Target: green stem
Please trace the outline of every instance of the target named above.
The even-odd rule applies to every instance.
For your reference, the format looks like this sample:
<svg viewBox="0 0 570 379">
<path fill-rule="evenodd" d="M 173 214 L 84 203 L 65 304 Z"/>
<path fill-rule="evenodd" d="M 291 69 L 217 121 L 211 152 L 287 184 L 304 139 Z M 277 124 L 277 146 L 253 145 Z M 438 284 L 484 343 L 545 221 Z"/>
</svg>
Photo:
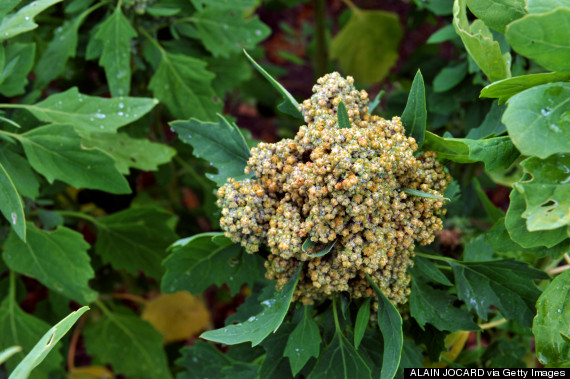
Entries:
<svg viewBox="0 0 570 379">
<path fill-rule="evenodd" d="M 71 211 L 56 210 L 55 212 L 60 215 L 65 216 L 80 218 L 91 222 L 94 224 L 98 224 L 98 223 L 97 219 L 87 214 L 79 212 Z"/>
<path fill-rule="evenodd" d="M 16 301 L 16 274 L 14 271 L 10 271 L 9 288 L 9 297 L 12 303 Z"/>
<path fill-rule="evenodd" d="M 432 255 L 418 252 L 416 252 L 415 255 L 418 256 L 423 257 L 428 259 L 444 261 L 449 262 L 456 262 L 456 260 L 452 258 L 445 257 Z"/>
<path fill-rule="evenodd" d="M 337 296 L 334 296 L 333 299 L 333 305 L 332 303 L 333 310 L 333 314 L 334 318 L 335 328 L 338 333 L 341 333 L 340 325 L 338 320 L 337 307 Z"/>
<path fill-rule="evenodd" d="M 315 18 L 315 69 L 314 67 L 316 77 L 320 77 L 326 75 L 327 70 L 328 59 L 326 41 L 326 7 L 325 0 L 314 0 Z"/>
<path fill-rule="evenodd" d="M 98 299 L 97 298 L 94 302 L 101 310 L 106 316 L 111 317 L 112 317 L 112 313 L 102 301 Z"/>
<path fill-rule="evenodd" d="M 355 14 L 360 12 L 360 9 L 350 0 L 342 0 L 343 3 Z"/>
<path fill-rule="evenodd" d="M 10 137 L 16 139 L 16 140 L 20 140 L 22 137 L 18 134 L 13 133 L 2 130 L 0 130 L 0 135 L 4 135 L 10 138 Z"/>
<path fill-rule="evenodd" d="M 444 270 L 448 270 L 451 271 L 452 269 L 451 267 L 442 265 L 438 265 L 436 264 L 435 266 L 440 269 Z"/>
</svg>

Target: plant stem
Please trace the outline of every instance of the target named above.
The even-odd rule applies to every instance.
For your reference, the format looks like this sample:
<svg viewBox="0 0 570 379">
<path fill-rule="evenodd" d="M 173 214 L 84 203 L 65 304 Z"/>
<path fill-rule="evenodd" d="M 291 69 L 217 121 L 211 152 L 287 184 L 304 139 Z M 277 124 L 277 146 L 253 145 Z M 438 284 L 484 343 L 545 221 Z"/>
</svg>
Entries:
<svg viewBox="0 0 570 379">
<path fill-rule="evenodd" d="M 445 257 L 432 255 L 423 253 L 416 252 L 415 255 L 418 256 L 423 257 L 428 259 L 444 261 L 449 262 L 455 262 L 456 260 L 452 258 Z"/>
<path fill-rule="evenodd" d="M 565 265 L 563 266 L 556 267 L 546 272 L 550 275 L 554 275 L 559 274 L 569 269 L 570 269 L 570 265 Z"/>
<path fill-rule="evenodd" d="M 325 0 L 314 0 L 315 24 L 315 52 L 314 73 L 317 78 L 326 75 L 328 63 L 328 58 L 326 42 L 326 7 Z"/>
<path fill-rule="evenodd" d="M 350 0 L 342 0 L 343 3 L 354 13 L 359 13 L 360 11 L 360 9 Z"/>
<path fill-rule="evenodd" d="M 97 219 L 87 214 L 79 212 L 72 211 L 68 211 L 56 210 L 55 212 L 60 215 L 65 216 L 80 218 L 91 222 L 97 225 L 98 223 Z"/>
<path fill-rule="evenodd" d="M 333 312 L 335 327 L 336 331 L 339 333 L 341 332 L 340 325 L 338 320 L 337 307 L 337 296 L 334 296 L 333 298 L 333 302 L 332 306 L 333 308 Z"/>
<path fill-rule="evenodd" d="M 111 297 L 115 299 L 122 299 L 127 300 L 144 305 L 148 304 L 148 300 L 144 299 L 143 297 L 128 293 L 113 293 L 112 292 Z"/>
<path fill-rule="evenodd" d="M 495 327 L 503 324 L 507 322 L 508 321 L 504 318 L 501 319 L 496 321 L 483 324 L 479 325 L 479 326 L 482 330 L 494 328 Z"/>
<path fill-rule="evenodd" d="M 111 311 L 109 310 L 101 300 L 97 299 L 94 302 L 101 310 L 106 316 L 111 317 L 112 317 Z"/>
<path fill-rule="evenodd" d="M 570 257 L 568 253 L 564 253 L 564 255 L 563 256 L 565 261 L 569 264 L 570 264 Z"/>
</svg>

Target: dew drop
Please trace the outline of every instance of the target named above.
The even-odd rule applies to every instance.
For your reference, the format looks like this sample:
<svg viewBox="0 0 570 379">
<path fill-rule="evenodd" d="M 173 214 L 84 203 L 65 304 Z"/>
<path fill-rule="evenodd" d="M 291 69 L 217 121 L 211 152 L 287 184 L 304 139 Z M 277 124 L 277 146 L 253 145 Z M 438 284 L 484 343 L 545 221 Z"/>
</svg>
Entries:
<svg viewBox="0 0 570 379">
<path fill-rule="evenodd" d="M 252 322 L 256 320 L 256 317 L 254 316 L 252 316 L 246 321 L 251 322 Z"/>
<path fill-rule="evenodd" d="M 563 311 L 560 309 L 558 309 L 558 313 L 561 313 Z"/>
<path fill-rule="evenodd" d="M 124 108 L 124 104 L 123 103 L 119 103 L 119 108 L 122 109 Z"/>
<path fill-rule="evenodd" d="M 87 169 L 90 170 L 91 168 L 90 164 L 89 166 L 88 164 Z"/>
<path fill-rule="evenodd" d="M 17 214 L 14 212 L 12 212 L 11 215 L 12 220 L 12 224 L 15 225 L 17 222 Z"/>
<path fill-rule="evenodd" d="M 227 30 L 229 29 L 229 26 L 226 24 L 224 24 L 223 27 L 226 31 Z"/>
<path fill-rule="evenodd" d="M 261 34 L 261 30 L 257 29 L 255 32 L 257 36 L 260 36 Z"/>
<path fill-rule="evenodd" d="M 25 20 L 27 21 L 31 19 L 30 18 L 29 16 L 25 16 Z"/>
<path fill-rule="evenodd" d="M 550 130 L 551 130 L 556 133 L 561 133 L 562 131 L 562 130 L 559 126 L 555 124 L 552 124 L 549 126 Z"/>
<path fill-rule="evenodd" d="M 104 125 L 100 125 L 100 129 L 104 129 Z"/>
<path fill-rule="evenodd" d="M 94 121 L 94 118 L 92 117 L 91 116 L 90 121 Z"/>
<path fill-rule="evenodd" d="M 95 116 L 100 119 L 105 119 L 106 117 L 106 115 L 101 113 L 96 113 Z"/>
<path fill-rule="evenodd" d="M 118 116 L 123 116 L 124 114 L 124 113 L 120 111 L 119 113 L 118 111 Z"/>
<path fill-rule="evenodd" d="M 546 107 L 541 110 L 541 114 L 544 116 L 548 116 L 551 112 L 553 110 L 549 107 Z"/>
</svg>

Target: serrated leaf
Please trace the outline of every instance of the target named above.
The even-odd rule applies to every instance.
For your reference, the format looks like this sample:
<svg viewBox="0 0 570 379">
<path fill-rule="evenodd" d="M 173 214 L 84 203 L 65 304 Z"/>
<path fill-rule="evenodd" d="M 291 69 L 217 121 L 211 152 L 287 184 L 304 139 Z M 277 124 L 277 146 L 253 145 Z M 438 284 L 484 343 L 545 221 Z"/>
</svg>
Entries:
<svg viewBox="0 0 570 379">
<path fill-rule="evenodd" d="M 423 329 L 428 322 L 440 330 L 454 331 L 459 330 L 479 330 L 478 325 L 473 322 L 473 317 L 468 313 L 451 305 L 457 299 L 446 291 L 435 289 L 418 279 L 413 273 L 416 269 L 412 269 L 412 289 L 410 297 L 410 306 L 411 314 Z"/>
<path fill-rule="evenodd" d="M 465 245 L 463 256 L 463 261 L 488 261 L 493 259 L 494 251 L 494 247 L 490 243 L 486 241 L 486 234 L 482 234 L 474 238 L 473 238 L 467 243 Z"/>
<path fill-rule="evenodd" d="M 26 224 L 22 198 L 20 196 L 12 178 L 9 174 L 4 166 L 2 161 L 0 159 L 0 209 L 2 213 L 11 226 L 14 231 L 21 240 L 25 242 L 26 240 Z"/>
<path fill-rule="evenodd" d="M 570 72 L 551 72 L 549 73 L 543 73 L 524 75 L 498 81 L 488 85 L 481 90 L 480 97 L 493 98 L 499 98 L 499 104 L 502 104 L 514 95 L 533 87 L 544 84 L 556 82 L 561 82 L 570 80 Z"/>
<path fill-rule="evenodd" d="M 49 330 L 44 335 L 37 343 L 34 347 L 18 365 L 9 377 L 14 379 L 19 378 L 27 378 L 30 374 L 46 357 L 54 347 L 76 322 L 90 307 L 85 306 L 71 313 L 55 325 Z"/>
<path fill-rule="evenodd" d="M 570 9 L 566 8 L 559 8 L 546 13 L 528 15 L 513 22 L 508 25 L 506 33 L 507 40 L 514 50 L 518 53 L 528 58 L 532 59 L 545 68 L 552 71 L 568 71 L 570 67 L 569 63 L 570 59 L 570 39 L 566 32 L 570 23 Z"/>
<path fill-rule="evenodd" d="M 252 74 L 252 70 L 241 51 L 239 53 L 231 55 L 227 58 L 219 57 L 206 57 L 205 59 L 208 64 L 208 70 L 212 72 L 225 73 L 222 75 L 218 75 L 213 79 L 212 84 L 213 89 L 220 98 L 224 98 L 225 94 L 229 92 L 245 81 L 251 78 Z"/>
<path fill-rule="evenodd" d="M 34 199 L 39 195 L 39 182 L 30 165 L 26 159 L 12 151 L 6 148 L 0 149 L 0 162 L 12 180 L 14 185 L 21 196 L 28 197 Z"/>
<path fill-rule="evenodd" d="M 265 357 L 261 366 L 255 376 L 261 378 L 289 379 L 295 376 L 291 372 L 289 360 L 284 354 L 288 340 L 292 333 L 296 329 L 294 323 L 283 323 L 276 332 L 271 334 L 260 344 L 266 352 Z"/>
<path fill-rule="evenodd" d="M 135 275 L 141 270 L 147 275 L 159 280 L 163 273 L 161 262 L 165 255 L 165 250 L 177 237 L 174 231 L 173 215 L 165 210 L 153 207 L 144 206 L 142 207 L 135 207 L 95 220 L 97 229 L 97 240 L 95 246 L 95 252 L 100 255 L 104 262 L 109 263 L 116 269 L 123 269 Z"/>
<path fill-rule="evenodd" d="M 105 152 L 115 160 L 115 166 L 121 174 L 129 174 L 130 168 L 133 168 L 145 171 L 156 171 L 160 165 L 170 162 L 173 156 L 176 155 L 176 150 L 169 146 L 163 144 L 152 142 L 147 139 L 139 139 L 131 137 L 125 133 L 86 133 L 82 135 L 82 145 L 86 148 L 97 148 Z"/>
<path fill-rule="evenodd" d="M 526 223 L 528 231 L 533 231 L 554 229 L 570 225 L 570 156 L 563 154 L 558 154 L 543 160 L 533 157 L 528 158 L 520 163 L 526 172 L 532 176 L 530 180 L 517 182 L 513 186 L 524 196 L 526 203 L 526 210 L 522 213 L 522 217 L 527 219 Z"/>
<path fill-rule="evenodd" d="M 238 293 L 241 287 L 245 282 L 251 285 L 258 279 L 263 276 L 262 261 L 259 256 L 246 253 L 240 245 L 234 244 L 229 244 L 221 246 L 212 241 L 212 237 L 223 233 L 203 233 L 176 242 L 171 248 L 172 252 L 163 262 L 167 272 L 163 275 L 161 287 L 164 292 L 173 292 L 184 290 L 194 294 L 199 294 L 213 284 L 220 286 L 226 282 L 232 295 Z"/>
<path fill-rule="evenodd" d="M 34 29 L 38 26 L 34 21 L 35 16 L 36 16 L 44 10 L 52 5 L 62 1 L 63 0 L 35 0 L 19 10 L 15 13 L 5 17 L 3 17 L 0 23 L 0 42 L 14 37 L 20 34 Z"/>
<path fill-rule="evenodd" d="M 356 10 L 351 13 L 350 19 L 337 35 L 332 39 L 330 52 L 331 58 L 338 60 L 343 71 L 355 77 L 356 80 L 366 85 L 379 82 L 385 77 L 398 58 L 398 47 L 403 35 L 402 29 L 398 17 L 395 13 L 377 10 Z"/>
<path fill-rule="evenodd" d="M 104 317 L 97 322 L 86 326 L 84 332 L 86 349 L 89 354 L 96 357 L 100 362 L 112 365 L 113 371 L 130 377 L 145 378 L 172 378 L 169 370 L 165 352 L 162 345 L 162 335 L 147 322 L 134 315 L 125 308 L 121 308 L 121 312 L 105 312 Z"/>
<path fill-rule="evenodd" d="M 548 367 L 567 367 L 570 363 L 570 324 L 567 320 L 570 320 L 570 270 L 566 270 L 554 279 L 545 290 L 539 298 L 536 304 L 537 314 L 533 322 L 532 330 L 535 337 L 536 347 L 536 353 L 540 362 Z"/>
<path fill-rule="evenodd" d="M 543 246 L 550 248 L 561 242 L 568 237 L 565 226 L 552 230 L 544 230 L 532 232 L 527 228 L 527 222 L 522 216 L 526 207 L 525 200 L 522 194 L 515 189 L 510 192 L 510 201 L 508 210 L 505 219 L 505 226 L 512 240 L 516 242 L 524 248 L 533 248 Z"/>
<path fill-rule="evenodd" d="M 371 298 L 367 298 L 360 306 L 357 315 L 354 328 L 354 343 L 355 349 L 358 349 L 366 330 L 370 320 L 370 306 Z"/>
<path fill-rule="evenodd" d="M 480 0 L 476 1 L 472 0 L 467 0 L 467 4 L 471 12 L 478 18 L 484 21 L 487 26 L 500 32 L 505 33 L 505 27 L 513 21 L 526 15 L 527 11 L 525 10 L 526 2 L 525 0 Z"/>
<path fill-rule="evenodd" d="M 424 140 L 427 118 L 426 102 L 424 81 L 420 70 L 418 70 L 414 78 L 410 92 L 407 101 L 406 106 L 401 117 L 407 136 L 413 137 L 418 145 L 418 150 L 422 145 Z"/>
<path fill-rule="evenodd" d="M 18 106 L 27 110 L 40 120 L 46 122 L 65 124 L 71 124 L 79 130 L 95 132 L 114 132 L 121 127 L 139 119 L 154 108 L 158 103 L 156 99 L 127 97 L 106 98 L 83 95 L 79 93 L 77 88 L 73 87 L 67 91 L 55 94 L 36 104 L 32 105 L 19 104 Z"/>
<path fill-rule="evenodd" d="M 506 127 L 513 142 L 523 155 L 536 156 L 543 159 L 557 153 L 570 153 L 570 83 L 559 82 L 536 86 L 512 96 L 507 102 L 508 106 L 503 115 L 502 120 Z"/>
<path fill-rule="evenodd" d="M 113 97 L 128 96 L 130 89 L 131 72 L 130 65 L 131 39 L 137 36 L 136 32 L 122 12 L 120 6 L 117 6 L 112 14 L 104 20 L 98 28 L 93 38 L 99 41 L 103 47 L 99 61 L 99 65 L 104 68 L 110 92 Z"/>
<path fill-rule="evenodd" d="M 283 354 L 284 357 L 288 357 L 293 376 L 297 375 L 307 363 L 311 357 L 317 358 L 319 355 L 321 341 L 321 337 L 318 326 L 313 319 L 310 310 L 305 304 L 303 307 L 303 316 L 301 320 L 294 329 L 288 336 L 287 342 Z"/>
<path fill-rule="evenodd" d="M 461 262 L 457 261 L 449 262 L 454 272 L 458 297 L 465 302 L 468 308 L 476 310 L 478 316 L 486 320 L 492 304 L 497 307 L 504 317 L 516 319 L 521 326 L 530 326 L 535 312 L 534 305 L 540 294 L 540 290 L 534 285 L 533 279 L 547 279 L 548 275 L 541 271 L 528 266 L 524 263 L 513 260 L 506 260 L 502 261 L 478 262 Z"/>
<path fill-rule="evenodd" d="M 188 121 L 175 121 L 170 124 L 182 141 L 191 145 L 194 149 L 193 154 L 208 161 L 218 169 L 218 174 L 209 176 L 218 186 L 223 185 L 229 177 L 241 179 L 246 177 L 243 172 L 249 158 L 249 150 L 243 136 L 235 124 L 229 122 L 222 116 L 218 114 L 218 123 L 213 123 L 200 121 L 196 119 L 192 119 Z"/>
<path fill-rule="evenodd" d="M 27 77 L 33 67 L 35 55 L 35 43 L 10 43 L 5 49 L 5 64 L 2 71 L 0 73 L 0 93 L 7 97 L 11 97 L 25 93 L 25 88 L 28 83 Z"/>
<path fill-rule="evenodd" d="M 449 286 L 453 285 L 449 280 L 432 262 L 427 259 L 417 256 L 414 259 L 414 267 L 427 277 L 437 283 Z"/>
<path fill-rule="evenodd" d="M 293 117 L 303 119 L 303 117 L 299 109 L 299 104 L 290 93 L 265 70 L 244 50 L 243 52 L 249 60 L 254 66 L 269 82 L 283 97 L 283 101 L 278 107 L 278 109 L 287 114 Z"/>
<path fill-rule="evenodd" d="M 8 267 L 14 271 L 36 279 L 49 288 L 82 304 L 88 304 L 97 297 L 97 293 L 88 287 L 88 281 L 95 276 L 90 264 L 90 260 L 87 251 L 90 247 L 81 234 L 65 227 L 59 227 L 53 232 L 44 231 L 35 227 L 32 223 L 27 224 L 27 244 L 13 234 L 8 236 L 4 247 L 3 258 Z"/>
<path fill-rule="evenodd" d="M 212 341 L 225 344 L 232 345 L 244 342 L 251 341 L 253 347 L 260 343 L 271 333 L 276 331 L 283 321 L 289 308 L 292 297 L 302 268 L 302 263 L 296 273 L 275 296 L 274 298 L 266 300 L 262 303 L 264 310 L 256 316 L 253 316 L 245 322 L 233 325 L 230 325 L 220 329 L 205 332 L 199 337 Z"/>
<path fill-rule="evenodd" d="M 245 48 L 251 48 L 269 36 L 271 31 L 266 25 L 261 22 L 257 16 L 245 20 L 241 12 L 233 10 L 213 7 L 208 7 L 195 13 L 191 19 L 197 30 L 206 49 L 211 52 L 213 56 L 229 56 L 232 52 L 237 52 Z"/>
<path fill-rule="evenodd" d="M 434 199 L 450 200 L 440 196 L 436 195 L 422 191 L 413 189 L 404 188 L 402 191 L 403 192 L 410 195 L 420 197 Z"/>
<path fill-rule="evenodd" d="M 81 146 L 81 138 L 71 125 L 52 124 L 39 127 L 18 136 L 19 140 L 22 144 L 27 157 L 32 167 L 44 176 L 51 183 L 57 179 L 65 182 L 75 187 L 97 189 L 113 193 L 131 193 L 127 180 L 114 168 L 114 162 L 112 158 L 98 149 L 87 150 Z"/>
<path fill-rule="evenodd" d="M 466 10 L 466 0 L 455 0 L 453 7 L 453 24 L 463 43 L 468 53 L 489 79 L 492 82 L 510 77 L 510 64 L 504 57 L 498 42 L 494 40 L 491 32 L 485 24 L 480 20 L 475 20 L 471 25 L 468 20 Z"/>
<path fill-rule="evenodd" d="M 350 130 L 351 126 L 349 118 L 345 104 L 341 101 L 340 101 L 337 107 L 337 121 L 339 129 L 341 129 L 346 128 Z"/>
</svg>

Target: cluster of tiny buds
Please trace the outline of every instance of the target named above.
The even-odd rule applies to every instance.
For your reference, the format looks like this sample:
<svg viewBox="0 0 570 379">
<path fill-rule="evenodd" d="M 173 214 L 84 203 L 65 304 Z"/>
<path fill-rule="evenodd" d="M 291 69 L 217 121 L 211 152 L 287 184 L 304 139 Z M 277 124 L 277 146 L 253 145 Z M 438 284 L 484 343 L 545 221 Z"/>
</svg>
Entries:
<svg viewBox="0 0 570 379">
<path fill-rule="evenodd" d="M 436 231 L 441 230 L 444 200 L 408 195 L 402 189 L 413 189 L 441 196 L 451 178 L 437 161 L 435 152 L 416 153 L 418 146 L 413 137 L 406 137 L 403 125 L 398 117 L 388 120 L 368 114 L 368 93 L 355 90 L 351 76 L 345 79 L 335 72 L 319 79 L 313 89 L 314 95 L 299 106 L 307 125 L 301 126 L 295 138 L 282 140 L 276 143 L 261 143 L 253 149 L 245 172 L 254 174 L 256 178 L 237 181 L 231 179 L 218 190 L 218 204 L 222 209 L 221 227 L 229 238 L 240 243 L 251 253 L 258 251 L 261 246 L 267 246 L 270 253 L 266 262 L 267 278 L 276 280 L 279 289 L 291 278 L 301 262 L 306 262 L 294 294 L 295 298 L 308 303 L 342 291 L 356 298 L 374 296 L 366 277 L 367 273 L 392 302 L 401 304 L 407 301 L 410 280 L 407 269 L 411 266 L 415 244 L 428 244 L 432 242 Z M 336 111 L 341 100 L 346 106 L 352 128 L 339 128 Z M 311 256 L 334 243 L 330 253 L 320 257 Z M 305 252 L 301 246 L 309 238 L 315 245 Z"/>
</svg>

